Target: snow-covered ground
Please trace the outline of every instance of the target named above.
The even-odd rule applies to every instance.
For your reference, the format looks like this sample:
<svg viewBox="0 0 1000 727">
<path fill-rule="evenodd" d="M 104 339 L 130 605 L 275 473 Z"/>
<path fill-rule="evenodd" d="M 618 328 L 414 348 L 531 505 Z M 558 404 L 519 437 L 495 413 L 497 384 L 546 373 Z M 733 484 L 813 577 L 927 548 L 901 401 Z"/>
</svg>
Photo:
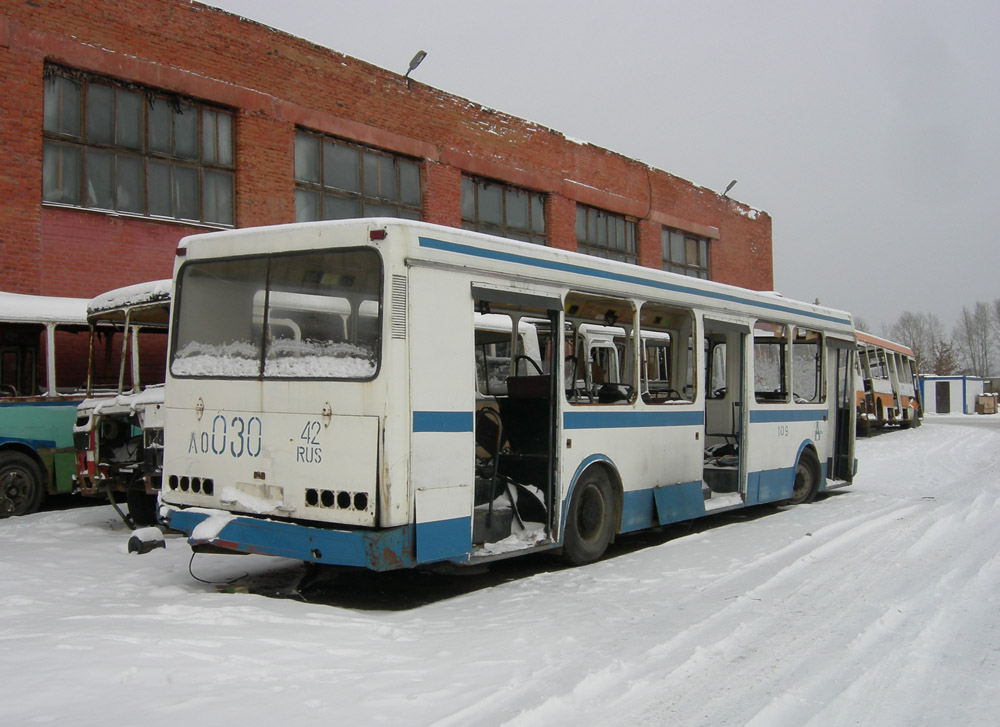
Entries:
<svg viewBox="0 0 1000 727">
<path fill-rule="evenodd" d="M 198 555 L 193 562 L 193 574 L 219 583 L 238 578 L 229 588 L 202 583 L 188 575 L 190 551 L 182 541 L 168 535 L 167 547 L 142 556 L 126 553 L 126 529 L 107 505 L 77 508 L 0 521 L 0 723 L 94 725 L 540 725 L 824 725 L 996 725 L 1000 713 L 1000 417 L 930 417 L 923 427 L 859 441 L 860 473 L 855 486 L 805 506 L 783 510 L 765 507 L 618 541 L 604 561 L 583 568 L 567 569 L 546 557 L 495 565 L 488 574 L 326 574 L 303 591 L 308 601 L 288 597 L 305 570 L 298 563 L 254 556 Z"/>
</svg>

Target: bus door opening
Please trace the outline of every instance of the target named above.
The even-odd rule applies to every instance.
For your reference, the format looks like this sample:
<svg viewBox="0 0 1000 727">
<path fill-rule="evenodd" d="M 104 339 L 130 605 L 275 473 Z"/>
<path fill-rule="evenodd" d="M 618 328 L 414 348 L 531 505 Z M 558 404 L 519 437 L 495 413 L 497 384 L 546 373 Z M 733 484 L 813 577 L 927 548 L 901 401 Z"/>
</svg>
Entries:
<svg viewBox="0 0 1000 727">
<path fill-rule="evenodd" d="M 475 429 L 475 508 L 473 520 L 473 548 L 514 537 L 524 547 L 551 542 L 556 514 L 555 491 L 556 393 L 561 390 L 557 360 L 561 301 L 541 296 L 483 289 L 477 296 L 475 287 L 475 359 L 477 378 Z"/>
<path fill-rule="evenodd" d="M 705 318 L 705 358 L 707 386 L 705 404 L 705 450 L 703 475 L 706 509 L 711 509 L 710 500 L 726 500 L 741 497 L 745 490 L 745 469 L 746 457 L 744 389 L 744 366 L 746 342 L 750 327 L 741 324 L 712 320 Z"/>
<path fill-rule="evenodd" d="M 856 386 L 852 380 L 856 370 L 855 358 L 856 352 L 853 344 L 828 337 L 827 342 L 831 370 L 836 372 L 834 399 L 836 408 L 833 453 L 833 460 L 829 468 L 829 478 L 852 483 L 854 473 L 855 413 L 852 406 L 856 401 L 855 396 Z"/>
</svg>

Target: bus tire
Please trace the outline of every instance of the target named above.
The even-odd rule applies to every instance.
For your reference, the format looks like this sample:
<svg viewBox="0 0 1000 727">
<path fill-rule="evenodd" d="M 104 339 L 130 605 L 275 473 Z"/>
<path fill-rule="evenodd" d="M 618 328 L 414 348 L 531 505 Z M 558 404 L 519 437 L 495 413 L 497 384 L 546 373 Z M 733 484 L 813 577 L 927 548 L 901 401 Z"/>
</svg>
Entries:
<svg viewBox="0 0 1000 727">
<path fill-rule="evenodd" d="M 563 557 L 573 565 L 581 565 L 595 561 L 603 555 L 614 534 L 614 520 L 616 508 L 612 485 L 606 471 L 600 467 L 593 467 L 585 471 L 575 486 L 567 514 L 563 550 Z"/>
<path fill-rule="evenodd" d="M 44 477 L 38 464 L 31 457 L 21 452 L 10 451 L 0 453 L 0 517 L 18 516 L 36 512 L 40 507 L 45 495 Z"/>
<path fill-rule="evenodd" d="M 813 451 L 807 448 L 802 452 L 796 465 L 792 497 L 785 501 L 784 505 L 797 505 L 811 502 L 818 494 L 820 473 L 819 464 Z"/>
<path fill-rule="evenodd" d="M 146 494 L 144 486 L 140 484 L 129 488 L 126 494 L 126 502 L 129 514 L 133 522 L 139 526 L 151 526 L 156 524 L 157 506 L 157 494 Z"/>
</svg>

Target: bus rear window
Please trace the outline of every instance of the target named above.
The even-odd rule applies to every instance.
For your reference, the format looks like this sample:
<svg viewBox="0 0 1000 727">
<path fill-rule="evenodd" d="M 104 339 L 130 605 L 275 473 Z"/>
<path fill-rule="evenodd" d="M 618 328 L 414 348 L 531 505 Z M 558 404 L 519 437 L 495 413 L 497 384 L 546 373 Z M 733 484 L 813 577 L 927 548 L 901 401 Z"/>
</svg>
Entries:
<svg viewBox="0 0 1000 727">
<path fill-rule="evenodd" d="M 363 380 L 373 378 L 378 371 L 380 351 L 381 265 L 378 254 L 370 250 L 342 250 L 188 263 L 179 273 L 171 373 L 175 376 L 235 378 L 295 378 Z"/>
</svg>

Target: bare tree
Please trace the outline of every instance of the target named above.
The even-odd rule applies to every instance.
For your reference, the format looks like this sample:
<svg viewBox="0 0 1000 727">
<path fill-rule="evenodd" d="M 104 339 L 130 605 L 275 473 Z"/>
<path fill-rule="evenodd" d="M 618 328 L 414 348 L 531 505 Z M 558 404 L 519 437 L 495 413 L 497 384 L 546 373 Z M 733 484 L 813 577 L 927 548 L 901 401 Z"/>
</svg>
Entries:
<svg viewBox="0 0 1000 727">
<path fill-rule="evenodd" d="M 994 316 L 990 306 L 982 302 L 977 302 L 972 310 L 964 306 L 955 333 L 955 341 L 965 361 L 966 373 L 976 376 L 989 376 L 993 365 L 994 347 Z"/>
<path fill-rule="evenodd" d="M 941 373 L 938 369 L 938 354 L 946 343 L 943 325 L 935 314 L 904 312 L 896 323 L 886 327 L 886 336 L 892 340 L 907 346 L 914 352 L 917 371 L 925 373 Z"/>
<path fill-rule="evenodd" d="M 931 361 L 933 373 L 942 376 L 946 376 L 954 374 L 958 371 L 958 366 L 955 355 L 953 343 L 941 338 L 935 344 Z"/>
<path fill-rule="evenodd" d="M 1000 299 L 995 299 L 992 304 L 991 315 L 993 341 L 998 346 L 1000 346 Z"/>
</svg>

